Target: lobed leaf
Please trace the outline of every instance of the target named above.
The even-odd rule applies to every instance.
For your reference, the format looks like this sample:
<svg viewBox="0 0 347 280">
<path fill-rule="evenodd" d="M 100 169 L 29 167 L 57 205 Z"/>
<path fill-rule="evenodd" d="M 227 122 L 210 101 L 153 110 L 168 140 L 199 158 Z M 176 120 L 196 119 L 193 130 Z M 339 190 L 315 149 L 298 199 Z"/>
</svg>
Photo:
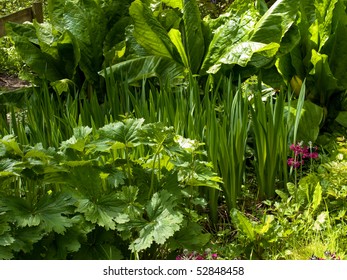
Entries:
<svg viewBox="0 0 347 280">
<path fill-rule="evenodd" d="M 183 220 L 183 215 L 178 211 L 174 209 L 176 205 L 175 199 L 170 193 L 165 190 L 159 192 L 154 194 L 150 202 L 146 206 L 146 212 L 148 216 L 148 220 L 143 222 L 143 224 L 139 233 L 139 237 L 135 241 L 130 244 L 130 249 L 135 252 L 138 252 L 145 249 L 150 247 L 153 242 L 160 244 L 164 244 L 169 237 L 173 236 L 175 232 L 181 228 L 181 224 Z"/>
</svg>

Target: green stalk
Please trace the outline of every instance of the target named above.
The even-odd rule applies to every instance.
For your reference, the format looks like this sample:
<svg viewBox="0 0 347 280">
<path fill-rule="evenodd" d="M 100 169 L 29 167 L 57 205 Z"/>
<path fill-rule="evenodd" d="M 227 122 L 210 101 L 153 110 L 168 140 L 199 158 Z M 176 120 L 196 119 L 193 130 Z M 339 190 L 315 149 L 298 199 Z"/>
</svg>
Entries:
<svg viewBox="0 0 347 280">
<path fill-rule="evenodd" d="M 282 168 L 280 168 L 283 156 L 284 149 L 287 144 L 287 136 L 288 132 L 286 126 L 284 112 L 284 94 L 279 94 L 276 98 L 274 106 L 272 100 L 262 101 L 260 91 L 254 95 L 254 108 L 251 108 L 252 120 L 255 143 L 255 165 L 257 180 L 259 185 L 258 194 L 260 198 L 271 197 L 275 194 L 276 179 L 282 177 Z"/>
</svg>

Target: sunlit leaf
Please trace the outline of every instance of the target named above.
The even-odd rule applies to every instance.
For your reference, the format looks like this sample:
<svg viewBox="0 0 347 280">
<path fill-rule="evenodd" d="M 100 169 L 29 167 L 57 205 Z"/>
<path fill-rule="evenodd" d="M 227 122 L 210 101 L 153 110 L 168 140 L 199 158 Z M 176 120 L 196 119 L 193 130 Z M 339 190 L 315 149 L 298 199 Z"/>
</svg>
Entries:
<svg viewBox="0 0 347 280">
<path fill-rule="evenodd" d="M 132 147 L 140 144 L 138 140 L 138 135 L 139 131 L 142 126 L 144 119 L 127 119 L 122 122 L 113 123 L 106 125 L 100 129 L 100 132 L 103 137 L 107 137 L 111 140 L 125 144 L 128 147 Z"/>
<path fill-rule="evenodd" d="M 320 184 L 321 183 L 317 183 L 317 184 L 314 191 L 312 201 L 312 209 L 313 211 L 317 209 L 317 208 L 320 204 L 322 199 L 322 188 Z"/>
<path fill-rule="evenodd" d="M 128 215 L 122 212 L 121 211 L 121 204 L 118 199 L 116 195 L 102 195 L 98 197 L 97 201 L 92 201 L 89 199 L 79 199 L 76 204 L 77 208 L 76 211 L 84 214 L 86 220 L 96 224 L 107 229 L 115 229 L 116 223 L 124 223 L 128 221 Z"/>
<path fill-rule="evenodd" d="M 233 221 L 239 230 L 244 234 L 251 240 L 249 241 L 255 241 L 256 236 L 253 228 L 254 228 L 252 224 L 241 212 L 236 209 L 233 209 L 231 212 L 231 216 Z"/>
</svg>

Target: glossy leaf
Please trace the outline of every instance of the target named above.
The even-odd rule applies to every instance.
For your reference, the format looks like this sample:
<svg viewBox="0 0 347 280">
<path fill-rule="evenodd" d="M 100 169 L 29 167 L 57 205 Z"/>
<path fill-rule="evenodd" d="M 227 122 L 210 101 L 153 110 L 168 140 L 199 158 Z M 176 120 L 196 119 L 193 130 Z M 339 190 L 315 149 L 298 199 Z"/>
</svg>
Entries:
<svg viewBox="0 0 347 280">
<path fill-rule="evenodd" d="M 153 55 L 155 56 L 145 56 L 127 60 L 114 65 L 106 69 L 106 71 L 101 71 L 100 74 L 106 78 L 112 75 L 117 79 L 126 79 L 129 84 L 155 77 L 159 78 L 160 82 L 172 81 L 172 83 L 176 83 L 174 81 L 183 75 L 185 69 L 184 66 L 178 63 L 171 59 Z"/>
<path fill-rule="evenodd" d="M 139 44 L 143 46 L 150 54 L 169 58 L 174 59 L 175 57 L 174 53 L 175 47 L 171 41 L 165 29 L 164 29 L 153 15 L 151 11 L 147 6 L 139 0 L 135 0 L 132 4 L 129 11 L 134 21 L 134 36 L 137 40 Z"/>
<path fill-rule="evenodd" d="M 208 73 L 216 73 L 221 69 L 222 65 L 238 65 L 245 67 L 248 63 L 258 68 L 264 67 L 271 62 L 279 50 L 282 40 L 296 20 L 298 1 L 281 0 L 277 2 L 261 17 L 250 1 L 236 1 L 231 5 L 227 15 L 227 20 L 223 20 L 223 24 L 216 29 L 203 65 L 202 69 Z"/>
</svg>

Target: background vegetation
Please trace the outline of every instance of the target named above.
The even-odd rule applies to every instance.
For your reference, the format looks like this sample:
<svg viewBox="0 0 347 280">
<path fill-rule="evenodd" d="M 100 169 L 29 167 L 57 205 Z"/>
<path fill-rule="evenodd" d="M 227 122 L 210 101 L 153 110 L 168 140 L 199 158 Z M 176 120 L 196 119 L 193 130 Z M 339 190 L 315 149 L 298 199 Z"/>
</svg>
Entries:
<svg viewBox="0 0 347 280">
<path fill-rule="evenodd" d="M 0 259 L 171 259 L 176 258 L 273 259 L 346 258 L 346 192 L 345 188 L 346 140 L 344 103 L 346 78 L 344 72 L 345 58 L 343 47 L 345 40 L 346 0 L 326 1 L 195 1 L 191 0 L 79 1 L 48 0 L 45 4 L 45 23 L 7 24 L 8 37 L 2 39 L 3 71 L 8 74 L 22 72 L 21 76 L 31 83 L 30 87 L 0 93 Z"/>
</svg>

